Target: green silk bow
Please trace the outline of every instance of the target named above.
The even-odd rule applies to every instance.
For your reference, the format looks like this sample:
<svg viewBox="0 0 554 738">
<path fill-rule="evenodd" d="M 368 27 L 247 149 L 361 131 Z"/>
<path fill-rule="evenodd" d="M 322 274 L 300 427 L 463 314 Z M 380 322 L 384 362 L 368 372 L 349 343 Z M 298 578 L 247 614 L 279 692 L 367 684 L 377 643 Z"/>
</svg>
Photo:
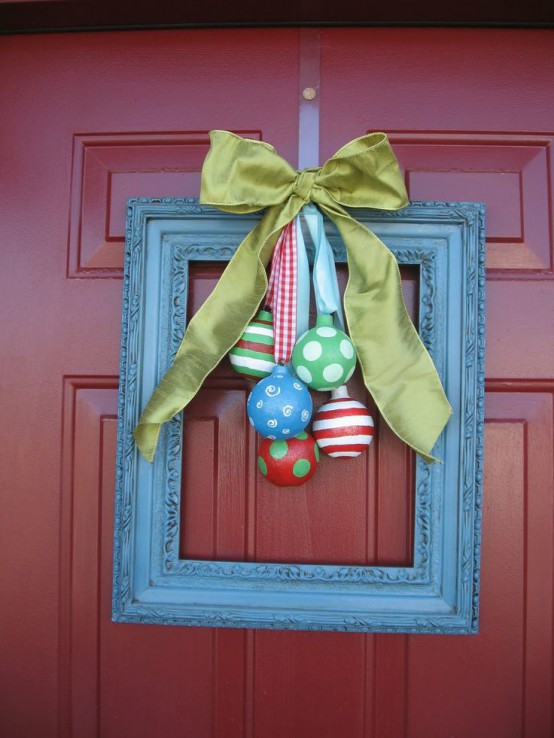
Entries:
<svg viewBox="0 0 554 738">
<path fill-rule="evenodd" d="M 161 426 L 191 402 L 206 377 L 240 337 L 260 305 L 267 288 L 266 269 L 279 234 L 307 202 L 313 202 L 334 221 L 344 241 L 348 259 L 349 277 L 344 297 L 344 308 L 350 334 L 356 347 L 364 381 L 382 415 L 394 432 L 428 462 L 436 460 L 429 454 L 452 412 L 431 358 L 422 343 L 403 303 L 399 268 L 393 253 L 370 231 L 350 215 L 342 206 L 397 210 L 409 204 L 399 165 L 384 133 L 372 133 L 349 142 L 321 167 L 297 172 L 266 143 L 242 138 L 227 131 L 211 131 L 211 147 L 202 169 L 201 202 L 231 213 L 249 213 L 268 208 L 260 222 L 242 241 L 210 296 L 191 320 L 173 364 L 159 384 L 143 412 L 134 434 L 138 447 L 148 461 L 153 459 Z"/>
</svg>

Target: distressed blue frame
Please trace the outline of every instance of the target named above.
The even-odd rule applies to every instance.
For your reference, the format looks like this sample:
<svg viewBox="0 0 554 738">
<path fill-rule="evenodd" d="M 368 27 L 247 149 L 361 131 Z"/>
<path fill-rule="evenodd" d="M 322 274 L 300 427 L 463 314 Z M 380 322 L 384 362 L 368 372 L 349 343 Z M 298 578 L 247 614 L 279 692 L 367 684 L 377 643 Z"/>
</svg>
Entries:
<svg viewBox="0 0 554 738">
<path fill-rule="evenodd" d="M 179 559 L 182 415 L 164 426 L 154 464 L 147 463 L 138 453 L 131 434 L 145 404 L 179 346 L 186 324 L 188 269 L 190 261 L 227 261 L 260 215 L 235 216 L 199 205 L 195 199 L 131 199 L 128 204 L 122 328 L 115 524 L 113 619 L 120 622 L 317 630 L 467 634 L 478 632 L 478 613 L 484 394 L 484 205 L 477 203 L 414 203 L 398 213 L 358 210 L 352 215 L 372 229 L 394 252 L 399 262 L 420 267 L 419 332 L 435 362 L 454 410 L 453 417 L 434 448 L 444 464 L 429 465 L 417 459 L 413 566 L 404 567 L 280 564 L 190 560 Z M 338 263 L 346 260 L 344 247 L 331 223 L 328 234 Z"/>
</svg>

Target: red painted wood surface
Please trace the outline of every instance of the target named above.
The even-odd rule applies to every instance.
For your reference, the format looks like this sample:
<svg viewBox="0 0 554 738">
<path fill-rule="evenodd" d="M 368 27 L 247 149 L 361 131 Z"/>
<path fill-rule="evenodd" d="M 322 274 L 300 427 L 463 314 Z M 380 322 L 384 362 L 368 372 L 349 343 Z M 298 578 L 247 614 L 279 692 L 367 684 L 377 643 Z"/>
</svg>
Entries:
<svg viewBox="0 0 554 738">
<path fill-rule="evenodd" d="M 403 165 L 412 198 L 484 199 L 488 206 L 487 413 L 480 635 L 473 637 L 436 637 L 220 630 L 111 624 L 110 617 L 114 465 L 124 200 L 128 196 L 195 195 L 209 128 L 228 128 L 268 140 L 293 163 L 297 155 L 299 33 L 288 31 L 183 31 L 15 37 L 2 39 L 2 160 L 5 177 L 1 203 L 2 397 L 0 572 L 2 646 L 0 734 L 9 738 L 156 736 L 165 734 L 225 738 L 546 738 L 552 734 L 553 458 L 554 384 L 551 153 L 553 109 L 551 35 L 543 32 L 424 29 L 326 29 L 321 34 L 321 158 L 367 130 L 388 130 Z M 367 461 L 352 462 L 354 483 L 345 488 L 331 461 L 318 477 L 322 484 L 294 492 L 274 491 L 226 460 L 244 457 L 244 438 L 235 430 L 244 420 L 245 385 L 223 365 L 191 406 L 185 458 L 191 460 L 184 490 L 182 553 L 260 560 L 408 561 L 410 556 L 410 459 L 383 428 Z M 198 305 L 214 283 L 212 268 L 194 270 L 192 306 Z M 193 460 L 201 452 L 211 465 L 209 476 Z M 404 285 L 413 304 L 415 284 L 408 274 Z"/>
<path fill-rule="evenodd" d="M 215 371 L 186 411 L 183 462 L 184 484 L 181 511 L 181 555 L 185 558 L 203 557 L 228 560 L 360 564 L 407 564 L 411 562 L 414 495 L 413 453 L 380 420 L 375 407 L 364 388 L 359 369 L 349 384 L 351 394 L 369 407 L 376 421 L 375 442 L 371 452 L 351 460 L 334 460 L 322 454 L 317 473 L 310 481 L 296 489 L 278 489 L 261 477 L 251 459 L 257 456 L 257 446 L 248 429 L 245 405 L 253 383 L 238 376 L 226 358 Z M 190 312 L 195 312 L 213 288 L 221 271 L 220 267 L 206 268 L 191 268 Z M 402 268 L 405 301 L 415 317 L 417 294 L 417 270 Z M 314 403 L 317 408 L 329 399 L 329 393 L 314 393 Z M 339 281 L 343 290 L 347 277 L 346 266 L 339 266 Z"/>
</svg>

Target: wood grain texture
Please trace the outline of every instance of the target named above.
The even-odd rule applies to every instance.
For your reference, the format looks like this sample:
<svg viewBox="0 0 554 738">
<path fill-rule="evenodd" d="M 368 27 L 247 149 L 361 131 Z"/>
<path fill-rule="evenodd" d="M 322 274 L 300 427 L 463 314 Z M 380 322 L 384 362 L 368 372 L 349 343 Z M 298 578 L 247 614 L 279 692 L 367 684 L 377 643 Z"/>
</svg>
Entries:
<svg viewBox="0 0 554 738">
<path fill-rule="evenodd" d="M 61 553 L 60 594 L 60 731 L 62 736 L 82 735 L 92 737 L 98 735 L 100 640 L 102 567 L 111 560 L 111 548 L 103 532 L 103 521 L 110 521 L 108 514 L 113 504 L 113 434 L 117 412 L 117 377 L 65 377 L 64 382 L 61 521 L 60 532 Z"/>
<path fill-rule="evenodd" d="M 552 388 L 554 299 L 552 273 L 552 192 L 550 187 L 552 119 L 554 104 L 548 71 L 553 62 L 550 34 L 435 29 L 367 32 L 327 29 L 322 32 L 322 78 L 327 81 L 325 104 L 321 105 L 322 158 L 358 130 L 388 130 L 407 175 L 412 196 L 440 197 L 443 192 L 470 200 L 478 190 L 487 203 L 487 375 L 488 379 L 480 635 L 473 639 L 408 637 L 405 665 L 396 674 L 395 684 L 405 683 L 404 726 L 396 725 L 384 736 L 420 738 L 487 736 L 548 738 L 554 728 L 551 705 L 553 669 L 552 644 Z M 336 116 L 336 105 L 348 96 L 349 116 Z M 346 42 L 350 50 L 346 56 L 340 52 Z"/>
<path fill-rule="evenodd" d="M 389 131 L 390 140 L 404 169 L 406 183 L 410 199 L 430 200 L 440 191 L 445 200 L 460 201 L 472 198 L 485 203 L 487 210 L 487 268 L 498 270 L 523 270 L 550 273 L 552 269 L 552 196 L 547 185 L 552 177 L 551 149 L 553 140 L 551 136 L 539 134 L 495 134 L 479 132 L 435 131 L 410 133 Z"/>
<path fill-rule="evenodd" d="M 460 736 L 481 735 L 517 736 L 548 738 L 552 727 L 552 615 L 553 535 L 552 485 L 553 471 L 551 452 L 553 442 L 553 384 L 548 392 L 533 392 L 533 386 L 520 383 L 509 392 L 503 383 L 490 383 L 487 398 L 486 465 L 485 482 L 487 494 L 484 510 L 481 628 L 476 639 L 410 639 L 410 659 L 408 663 L 410 734 L 418 738 L 439 738 L 455 724 Z M 458 684 L 465 677 L 462 700 Z"/>
<path fill-rule="evenodd" d="M 531 219 L 508 209 L 490 188 L 497 241 L 490 244 L 498 265 L 510 240 L 509 265 L 488 275 L 488 409 L 481 634 L 477 638 L 235 631 L 111 624 L 112 481 L 115 449 L 113 405 L 101 398 L 113 396 L 120 339 L 121 280 L 117 279 L 67 279 L 73 137 L 113 136 L 207 130 L 213 127 L 258 131 L 293 163 L 297 154 L 297 30 L 272 31 L 256 29 L 3 37 L 1 47 L 4 187 L 0 223 L 3 263 L 1 280 L 2 417 L 9 420 L 0 447 L 2 510 L 0 517 L 2 646 L 0 732 L 10 738 L 151 736 L 176 733 L 198 738 L 267 738 L 277 734 L 271 720 L 288 730 L 287 738 L 445 738 L 550 738 L 553 730 L 552 655 L 552 318 L 551 235 L 544 230 L 545 207 Z M 492 139 L 506 164 L 514 165 L 512 143 L 552 136 L 551 36 L 539 30 L 322 29 L 321 92 L 321 157 L 369 129 L 381 129 L 432 143 L 433 156 L 441 156 L 440 132 L 449 140 L 460 135 L 469 156 L 481 131 L 490 157 Z M 72 686 L 75 702 L 66 692 L 58 711 L 58 685 L 68 686 L 59 636 L 59 594 L 67 595 L 72 551 L 82 567 L 97 569 L 100 551 L 100 580 L 80 588 L 71 613 L 75 638 L 84 639 L 91 621 L 99 626 L 97 703 L 86 664 L 77 664 Z M 100 489 L 104 503 L 98 518 L 78 514 L 79 534 L 70 547 L 65 539 L 67 506 L 60 507 L 68 466 L 61 464 L 64 396 L 76 378 L 85 383 L 75 388 L 83 430 L 75 440 L 94 439 L 103 427 L 102 464 L 88 479 L 89 452 L 81 446 L 62 452 L 78 459 L 76 502 L 95 511 Z M 122 197 L 136 195 L 137 179 L 120 176 L 111 220 L 99 197 L 92 226 L 102 235 L 106 221 L 117 238 L 125 217 L 115 214 Z M 414 183 L 428 197 L 441 199 L 449 175 L 434 169 Z M 540 173 L 527 193 L 533 202 L 544 202 L 551 195 Z M 455 195 L 473 199 L 474 177 L 456 179 Z M 504 5 L 504 15 L 530 12 L 532 4 Z M 523 239 L 535 233 L 531 252 L 515 239 L 523 221 Z M 28 20 L 41 21 L 36 7 L 18 2 Z M 505 191 L 510 203 L 516 197 L 512 168 Z M 58 19 L 70 20 L 69 3 L 61 3 Z M 440 14 L 466 11 L 441 4 Z M 466 7 L 484 15 L 490 4 Z M 468 172 L 469 159 L 456 167 Z M 390 545 L 383 530 L 378 541 Z"/>
<path fill-rule="evenodd" d="M 3 509 L 0 519 L 2 558 L 7 562 L 18 551 L 14 567 L 2 567 L 2 635 L 3 645 L 1 734 L 15 738 L 58 736 L 58 724 L 71 728 L 58 711 L 60 642 L 58 629 L 59 589 L 67 593 L 67 568 L 58 568 L 66 550 L 60 532 L 63 377 L 115 377 L 118 372 L 120 335 L 121 279 L 67 279 L 72 153 L 75 137 L 119 137 L 175 131 L 205 131 L 212 127 L 261 131 L 292 161 L 297 155 L 296 115 L 287 113 L 297 105 L 297 33 L 293 31 L 246 31 L 237 33 L 97 34 L 3 38 L 0 51 L 3 76 L 0 96 L 3 118 L 1 149 L 6 184 L 2 198 L 1 238 L 3 259 L 10 269 L 1 269 L 2 414 L 10 420 L 0 445 Z M 102 705 L 100 734 L 116 733 L 127 720 L 116 706 L 122 704 L 121 686 L 126 682 L 129 643 L 124 632 L 100 639 L 100 667 L 114 682 L 101 681 Z M 212 683 L 211 671 L 202 683 L 202 668 L 212 669 L 202 641 L 190 631 L 185 637 L 184 659 L 198 678 L 185 698 L 200 704 L 200 690 Z M 93 230 L 103 235 L 107 222 L 110 238 L 124 222 L 125 212 L 111 221 L 100 191 Z M 73 614 L 80 620 L 93 617 L 95 583 L 78 598 Z M 94 561 L 99 544 L 88 533 L 76 541 L 80 562 Z M 180 698 L 181 659 L 175 662 L 175 691 L 168 695 L 168 722 L 173 717 L 169 702 Z M 111 557 L 105 559 L 108 610 L 111 590 Z M 113 194 L 122 199 L 134 195 L 121 180 Z M 90 729 L 89 712 L 84 709 L 82 726 L 74 725 L 76 735 Z M 140 704 L 138 685 L 125 695 L 123 702 Z M 90 705 L 94 698 L 84 683 L 77 694 Z M 85 487 L 86 504 L 94 505 L 95 485 Z M 101 534 L 101 542 L 111 550 L 110 532 Z M 267 98 L 283 113 L 280 118 L 266 105 Z M 242 93 L 244 77 L 250 79 L 248 95 Z M 83 463 L 93 463 L 83 448 Z M 193 724 L 189 734 L 202 735 Z M 123 670 L 120 676 L 110 653 Z M 191 74 L 191 58 L 198 70 Z M 206 725 L 212 720 L 207 708 Z M 150 723 L 147 734 L 156 732 Z"/>
<path fill-rule="evenodd" d="M 70 202 L 70 228 L 68 248 L 68 276 L 78 278 L 122 277 L 125 233 L 123 215 L 130 191 L 138 197 L 198 196 L 200 188 L 200 169 L 209 148 L 209 131 L 164 133 L 143 131 L 135 133 L 75 135 L 73 141 L 72 172 L 72 188 Z M 260 131 L 234 131 L 244 137 L 260 140 Z"/>
</svg>

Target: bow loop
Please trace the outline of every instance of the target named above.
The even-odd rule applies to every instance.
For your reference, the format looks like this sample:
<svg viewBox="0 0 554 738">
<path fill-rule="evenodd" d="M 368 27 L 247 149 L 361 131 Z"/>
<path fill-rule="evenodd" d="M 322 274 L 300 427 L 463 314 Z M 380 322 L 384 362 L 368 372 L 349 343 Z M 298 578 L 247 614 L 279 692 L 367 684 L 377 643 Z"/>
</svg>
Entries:
<svg viewBox="0 0 554 738">
<path fill-rule="evenodd" d="M 348 207 L 362 207 L 378 209 L 397 210 L 406 206 L 409 202 L 401 171 L 395 155 L 385 133 L 371 133 L 349 142 L 324 164 L 318 176 L 318 184 L 336 203 Z"/>
<path fill-rule="evenodd" d="M 278 155 L 273 147 L 263 142 L 242 138 L 227 131 L 216 130 L 210 132 L 211 146 L 202 168 L 200 202 L 231 213 L 251 213 L 267 207 L 284 203 L 292 194 L 297 174 L 287 161 Z"/>
</svg>

